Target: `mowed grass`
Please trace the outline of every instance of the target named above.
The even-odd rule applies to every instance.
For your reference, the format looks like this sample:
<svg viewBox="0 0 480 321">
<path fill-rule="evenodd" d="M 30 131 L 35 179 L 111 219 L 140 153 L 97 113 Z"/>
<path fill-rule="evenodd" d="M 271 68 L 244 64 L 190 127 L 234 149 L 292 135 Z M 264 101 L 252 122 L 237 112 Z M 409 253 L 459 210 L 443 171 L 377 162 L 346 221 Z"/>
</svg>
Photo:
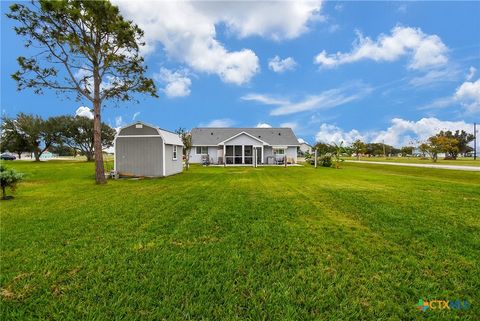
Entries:
<svg viewBox="0 0 480 321">
<path fill-rule="evenodd" d="M 192 167 L 190 171 L 163 179 L 109 181 L 107 186 L 96 186 L 93 181 L 93 163 L 52 161 L 43 163 L 21 162 L 8 163 L 28 175 L 26 181 L 20 185 L 15 200 L 1 201 L 1 320 L 311 320 L 478 320 L 480 313 L 480 173 L 348 163 L 340 170 L 308 167 L 260 167 Z M 420 312 L 414 307 L 419 299 L 467 300 L 472 306 L 467 310 L 441 310 Z"/>
<path fill-rule="evenodd" d="M 362 157 L 358 160 L 364 161 L 381 162 L 410 163 L 417 164 L 444 165 L 448 165 L 469 166 L 476 166 L 480 167 L 480 156 L 474 161 L 473 157 L 461 158 L 454 160 L 446 160 L 440 157 L 435 163 L 430 159 L 423 159 L 416 157 L 387 157 L 389 158 L 381 157 Z M 352 160 L 357 160 L 357 157 L 348 157 L 345 159 Z"/>
</svg>

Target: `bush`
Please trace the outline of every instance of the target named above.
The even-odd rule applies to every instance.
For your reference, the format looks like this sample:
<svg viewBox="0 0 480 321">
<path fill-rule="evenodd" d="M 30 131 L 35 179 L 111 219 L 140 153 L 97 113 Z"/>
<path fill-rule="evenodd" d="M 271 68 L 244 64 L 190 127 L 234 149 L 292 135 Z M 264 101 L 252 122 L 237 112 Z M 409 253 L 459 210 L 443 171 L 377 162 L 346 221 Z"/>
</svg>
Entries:
<svg viewBox="0 0 480 321">
<path fill-rule="evenodd" d="M 332 165 L 332 160 L 331 156 L 327 155 L 326 155 L 319 158 L 319 164 L 323 167 L 331 167 Z"/>
<path fill-rule="evenodd" d="M 6 196 L 6 190 L 7 186 L 13 193 L 15 191 L 17 183 L 21 181 L 23 178 L 23 174 L 18 172 L 13 169 L 7 169 L 4 165 L 0 165 L 0 185 L 2 189 L 2 199 L 5 200 L 11 198 Z"/>
</svg>

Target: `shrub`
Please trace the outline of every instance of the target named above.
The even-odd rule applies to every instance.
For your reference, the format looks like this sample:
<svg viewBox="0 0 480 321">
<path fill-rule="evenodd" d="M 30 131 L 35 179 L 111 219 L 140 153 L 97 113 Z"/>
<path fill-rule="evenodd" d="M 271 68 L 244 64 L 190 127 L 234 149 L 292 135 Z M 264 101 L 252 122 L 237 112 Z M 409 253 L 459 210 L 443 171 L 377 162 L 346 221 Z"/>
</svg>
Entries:
<svg viewBox="0 0 480 321">
<path fill-rule="evenodd" d="M 0 165 L 0 185 L 2 189 L 2 199 L 5 200 L 11 198 L 6 196 L 6 190 L 7 186 L 13 193 L 15 191 L 17 183 L 21 181 L 23 178 L 23 174 L 18 172 L 13 169 L 7 169 L 4 165 Z"/>
<path fill-rule="evenodd" d="M 332 160 L 331 156 L 327 155 L 325 155 L 319 158 L 319 164 L 323 167 L 331 167 L 332 165 Z"/>
</svg>

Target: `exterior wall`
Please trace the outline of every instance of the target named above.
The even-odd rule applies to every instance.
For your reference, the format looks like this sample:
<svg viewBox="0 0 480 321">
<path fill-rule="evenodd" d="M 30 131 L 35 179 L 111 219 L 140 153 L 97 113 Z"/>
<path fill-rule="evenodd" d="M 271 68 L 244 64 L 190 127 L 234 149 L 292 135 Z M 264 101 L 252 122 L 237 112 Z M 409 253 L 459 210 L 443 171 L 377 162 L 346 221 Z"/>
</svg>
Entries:
<svg viewBox="0 0 480 321">
<path fill-rule="evenodd" d="M 174 174 L 181 173 L 183 170 L 183 157 L 182 146 L 177 146 L 177 159 L 173 161 L 173 145 L 170 145 L 166 144 L 165 147 L 165 176 L 173 175 Z"/>
<path fill-rule="evenodd" d="M 139 176 L 149 176 L 153 177 L 158 176 L 163 176 L 163 168 L 162 164 L 163 160 L 162 149 L 163 142 L 161 137 L 125 137 L 117 136 L 115 144 L 115 168 L 118 173 Z"/>
<path fill-rule="evenodd" d="M 196 152 L 196 147 L 198 146 L 193 146 L 190 152 L 190 157 L 189 159 L 190 163 L 201 163 L 202 161 L 202 157 L 205 155 L 197 155 Z M 209 157 L 211 161 L 215 161 L 216 163 L 217 157 L 217 146 L 208 146 L 208 157 Z"/>
<path fill-rule="evenodd" d="M 208 146 L 208 156 L 213 164 L 217 164 L 218 156 L 217 152 L 218 146 Z M 296 164 L 297 160 L 297 146 L 291 146 L 286 148 L 286 154 L 287 158 L 292 159 Z M 193 146 L 190 155 L 190 163 L 201 163 L 202 159 L 202 155 L 196 155 L 196 146 Z M 267 164 L 267 156 L 274 156 L 273 152 L 273 148 L 270 146 L 264 146 L 263 155 L 263 164 Z M 233 143 L 231 142 L 234 140 L 226 142 L 227 145 L 237 145 L 235 144 L 242 145 L 237 142 Z M 256 141 L 248 137 L 252 140 L 247 143 L 243 145 L 252 145 L 252 141 Z M 223 150 L 222 153 L 223 155 Z"/>
<path fill-rule="evenodd" d="M 144 125 L 143 124 L 143 128 L 136 128 L 136 124 L 133 125 L 125 128 L 123 128 L 119 133 L 119 135 L 159 135 L 157 129 Z"/>
<path fill-rule="evenodd" d="M 264 149 L 263 160 L 263 164 L 268 164 L 267 161 L 267 157 L 272 156 L 274 156 L 273 152 L 273 148 L 270 146 L 265 146 Z"/>
<path fill-rule="evenodd" d="M 294 164 L 295 163 L 297 162 L 297 146 L 289 146 L 291 147 L 287 147 L 286 152 L 287 160 L 288 160 L 292 159 Z"/>
<path fill-rule="evenodd" d="M 304 143 L 303 142 L 300 146 L 300 150 L 305 153 L 305 152 L 312 153 L 312 148 L 308 145 Z"/>
<path fill-rule="evenodd" d="M 261 146 L 264 144 L 263 143 L 247 135 L 243 134 L 242 134 L 230 140 L 225 141 L 224 144 L 227 145 L 250 145 Z"/>
</svg>

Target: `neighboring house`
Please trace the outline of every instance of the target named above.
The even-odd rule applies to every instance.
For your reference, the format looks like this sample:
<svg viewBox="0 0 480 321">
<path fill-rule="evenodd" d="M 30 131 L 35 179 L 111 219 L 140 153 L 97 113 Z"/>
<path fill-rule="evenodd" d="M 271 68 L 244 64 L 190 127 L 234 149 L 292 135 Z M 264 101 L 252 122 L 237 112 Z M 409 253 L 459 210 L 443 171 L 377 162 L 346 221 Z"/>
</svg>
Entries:
<svg viewBox="0 0 480 321">
<path fill-rule="evenodd" d="M 304 154 L 308 152 L 310 154 L 312 154 L 312 146 L 307 143 L 303 142 L 301 143 L 300 144 L 299 149 L 302 154 Z"/>
<path fill-rule="evenodd" d="M 260 164 L 277 164 L 282 163 L 286 160 L 289 163 L 297 163 L 297 149 L 299 145 L 298 140 L 291 128 L 193 128 L 191 132 L 192 138 L 192 149 L 190 153 L 190 163 L 205 163 L 230 165 L 239 164 L 251 165 Z"/>
<path fill-rule="evenodd" d="M 51 159 L 58 158 L 59 155 L 51 152 L 47 150 L 43 152 L 40 157 L 40 160 L 46 160 Z M 30 155 L 30 157 L 28 158 L 35 159 L 34 153 L 29 153 Z M 26 154 L 22 153 L 22 159 L 27 157 L 28 154 Z"/>
<path fill-rule="evenodd" d="M 176 134 L 142 122 L 137 122 L 120 129 L 114 141 L 114 170 L 120 176 L 131 176 L 162 177 L 171 175 L 182 172 L 183 168 L 183 144 L 179 136 Z"/>
</svg>

